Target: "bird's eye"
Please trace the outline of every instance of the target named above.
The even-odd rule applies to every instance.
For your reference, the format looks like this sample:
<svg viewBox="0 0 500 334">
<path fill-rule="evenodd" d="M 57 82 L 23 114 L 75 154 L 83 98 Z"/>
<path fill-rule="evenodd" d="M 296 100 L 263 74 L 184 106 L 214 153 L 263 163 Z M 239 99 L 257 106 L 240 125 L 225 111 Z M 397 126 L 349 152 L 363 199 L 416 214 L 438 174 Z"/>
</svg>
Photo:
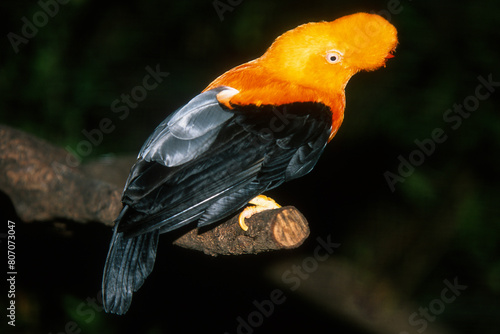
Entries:
<svg viewBox="0 0 500 334">
<path fill-rule="evenodd" d="M 342 54 L 340 52 L 336 51 L 329 51 L 326 55 L 326 59 L 328 63 L 333 64 L 340 62 L 342 58 Z"/>
</svg>

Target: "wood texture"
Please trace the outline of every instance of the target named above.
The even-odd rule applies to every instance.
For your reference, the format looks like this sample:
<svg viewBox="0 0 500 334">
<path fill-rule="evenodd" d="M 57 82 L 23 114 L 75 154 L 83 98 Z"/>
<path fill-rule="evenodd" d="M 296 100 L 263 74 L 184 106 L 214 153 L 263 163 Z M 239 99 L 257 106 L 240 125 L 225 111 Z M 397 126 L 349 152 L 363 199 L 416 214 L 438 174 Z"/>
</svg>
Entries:
<svg viewBox="0 0 500 334">
<path fill-rule="evenodd" d="M 0 191 L 4 192 L 11 200 L 19 217 L 25 222 L 66 220 L 83 223 L 93 221 L 112 226 L 114 220 L 122 208 L 120 186 L 110 183 L 117 179 L 126 180 L 129 168 L 123 168 L 123 160 L 108 159 L 105 163 L 98 162 L 90 165 L 71 164 L 76 160 L 70 153 L 45 141 L 15 129 L 0 125 Z M 253 254 L 273 250 L 294 248 L 300 246 L 309 234 L 308 222 L 295 207 L 285 207 L 278 209 L 261 212 L 247 219 L 248 231 L 244 231 L 239 227 L 237 215 L 217 226 L 202 233 L 195 228 L 173 242 L 180 246 L 200 251 L 212 255 L 222 254 L 226 255 Z"/>
</svg>

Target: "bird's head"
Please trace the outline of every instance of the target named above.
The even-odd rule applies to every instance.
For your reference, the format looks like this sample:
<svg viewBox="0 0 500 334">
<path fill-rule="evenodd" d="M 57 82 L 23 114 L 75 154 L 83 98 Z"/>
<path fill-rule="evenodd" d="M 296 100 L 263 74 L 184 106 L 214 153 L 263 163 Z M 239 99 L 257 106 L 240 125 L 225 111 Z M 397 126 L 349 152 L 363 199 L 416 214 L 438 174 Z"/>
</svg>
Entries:
<svg viewBox="0 0 500 334">
<path fill-rule="evenodd" d="M 307 23 L 285 33 L 276 40 L 261 58 L 263 64 L 271 73 L 275 73 L 286 80 L 314 89 L 325 91 L 343 90 L 351 76 L 362 70 L 371 71 L 385 65 L 387 59 L 391 58 L 398 42 L 396 28 L 381 16 L 375 14 L 361 13 L 351 14 L 330 22 Z"/>
</svg>

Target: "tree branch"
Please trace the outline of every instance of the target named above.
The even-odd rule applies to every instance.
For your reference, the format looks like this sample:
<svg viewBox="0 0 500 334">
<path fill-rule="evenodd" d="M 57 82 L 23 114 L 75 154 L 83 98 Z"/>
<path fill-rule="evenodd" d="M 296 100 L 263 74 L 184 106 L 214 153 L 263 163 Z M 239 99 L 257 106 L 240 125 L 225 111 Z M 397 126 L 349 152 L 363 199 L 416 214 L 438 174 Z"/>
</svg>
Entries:
<svg viewBox="0 0 500 334">
<path fill-rule="evenodd" d="M 12 201 L 19 217 L 26 222 L 59 219 L 66 219 L 81 222 L 97 221 L 110 225 L 121 208 L 120 193 L 116 186 L 85 176 L 77 167 L 68 167 L 68 161 L 77 161 L 66 150 L 52 146 L 47 142 L 17 130 L 0 125 L 0 188 Z"/>
<path fill-rule="evenodd" d="M 254 254 L 266 251 L 273 250 L 295 248 L 301 245 L 309 234 L 309 230 L 307 222 L 303 215 L 294 207 L 289 206 L 278 209 L 264 211 L 256 214 L 246 220 L 248 227 L 248 231 L 243 231 L 238 222 L 238 214 L 221 225 L 200 234 L 196 229 L 191 231 L 174 241 L 174 244 L 187 248 L 199 250 L 211 255 L 225 255 Z"/>
<path fill-rule="evenodd" d="M 0 190 L 10 197 L 18 215 L 24 222 L 65 219 L 83 223 L 93 221 L 111 225 L 122 208 L 120 187 L 102 180 L 106 174 L 123 174 L 119 179 L 125 180 L 130 167 L 120 168 L 109 162 L 102 169 L 102 163 L 92 166 L 79 166 L 77 159 L 64 149 L 56 147 L 45 141 L 15 129 L 0 125 Z M 244 231 L 239 227 L 237 215 L 210 230 L 201 233 L 195 229 L 178 238 L 174 243 L 180 246 L 200 251 L 212 255 L 225 254 L 223 255 L 253 254 L 271 250 L 294 248 L 300 246 L 309 234 L 308 222 L 295 207 L 285 207 L 279 209 L 265 211 L 254 215 L 246 221 L 249 227 L 248 231 Z"/>
</svg>

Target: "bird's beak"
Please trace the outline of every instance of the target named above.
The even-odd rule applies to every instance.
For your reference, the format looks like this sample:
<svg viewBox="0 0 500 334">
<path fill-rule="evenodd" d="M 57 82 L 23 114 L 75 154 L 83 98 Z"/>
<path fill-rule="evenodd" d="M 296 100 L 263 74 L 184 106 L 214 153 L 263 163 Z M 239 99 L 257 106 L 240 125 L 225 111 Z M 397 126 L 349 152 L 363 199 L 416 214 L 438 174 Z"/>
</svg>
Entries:
<svg viewBox="0 0 500 334">
<path fill-rule="evenodd" d="M 391 53 L 387 54 L 388 55 L 384 58 L 386 59 L 389 59 L 394 58 L 394 55 Z"/>
</svg>

